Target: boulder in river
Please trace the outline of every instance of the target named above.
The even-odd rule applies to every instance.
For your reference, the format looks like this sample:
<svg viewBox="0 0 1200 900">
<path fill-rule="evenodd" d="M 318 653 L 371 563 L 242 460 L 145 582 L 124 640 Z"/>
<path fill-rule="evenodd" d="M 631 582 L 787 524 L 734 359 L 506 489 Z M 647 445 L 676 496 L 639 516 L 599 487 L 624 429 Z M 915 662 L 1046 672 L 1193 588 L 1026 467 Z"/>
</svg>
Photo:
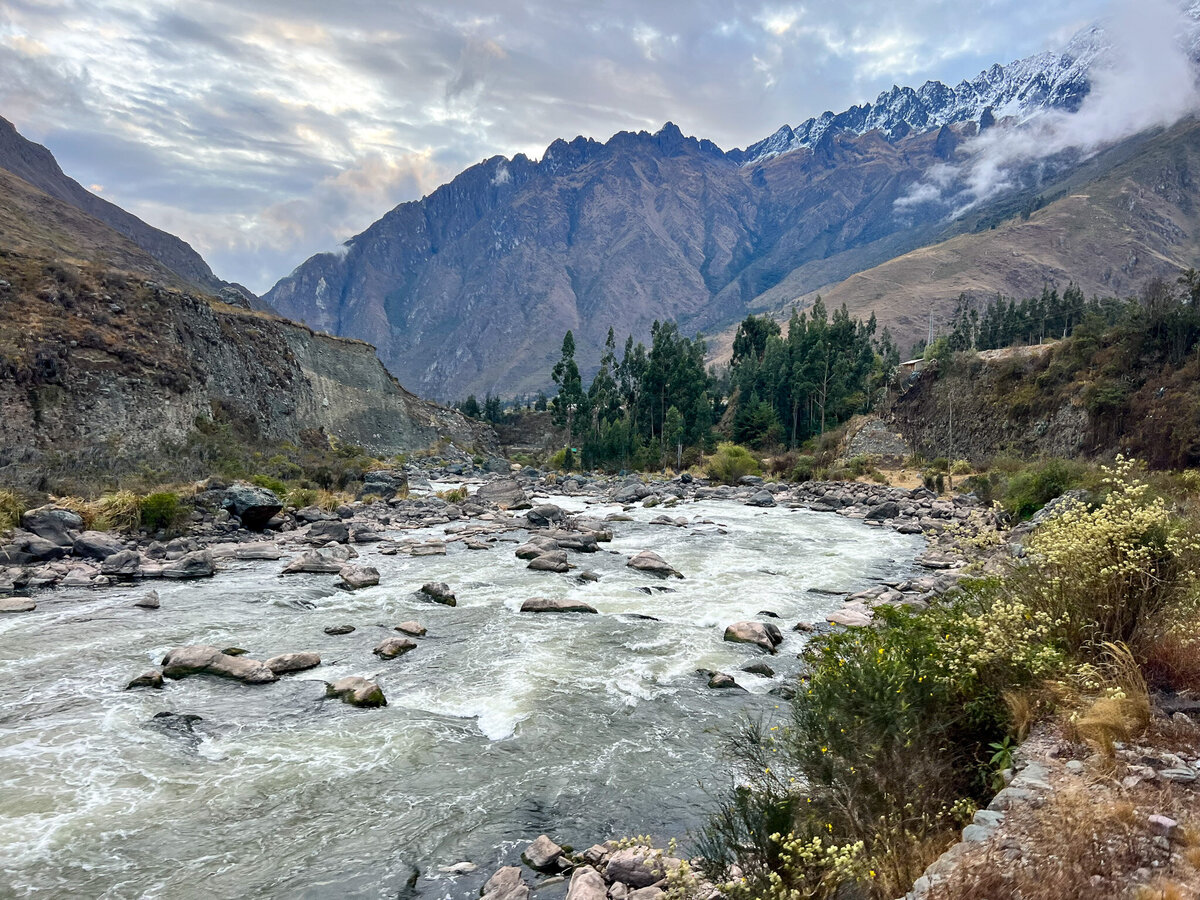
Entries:
<svg viewBox="0 0 1200 900">
<path fill-rule="evenodd" d="M 125 549 L 123 543 L 114 536 L 106 532 L 94 531 L 84 531 L 75 539 L 72 549 L 73 555 L 77 557 L 98 560 L 103 560 Z"/>
<path fill-rule="evenodd" d="M 0 613 L 9 613 L 28 612 L 33 611 L 36 607 L 36 603 L 26 598 L 0 598 Z"/>
<path fill-rule="evenodd" d="M 653 551 L 646 550 L 639 553 L 627 562 L 627 566 L 662 577 L 674 576 L 679 578 L 683 578 L 682 574 L 672 567 Z"/>
<path fill-rule="evenodd" d="M 865 521 L 881 521 L 895 518 L 900 515 L 900 509 L 899 504 L 893 501 L 885 501 L 870 509 L 864 516 Z"/>
<path fill-rule="evenodd" d="M 474 496 L 478 502 L 491 504 L 502 508 L 513 509 L 527 502 L 527 498 L 524 491 L 515 479 L 508 478 L 483 483 L 477 490 Z"/>
<path fill-rule="evenodd" d="M 405 621 L 396 626 L 394 630 L 415 637 L 421 637 L 427 635 L 427 629 L 417 621 Z"/>
<path fill-rule="evenodd" d="M 744 503 L 749 506 L 768 508 L 777 506 L 776 502 L 772 494 L 768 491 L 763 489 L 750 496 Z"/>
<path fill-rule="evenodd" d="M 122 550 L 105 559 L 102 563 L 100 571 L 103 575 L 122 577 L 133 577 L 140 571 L 142 560 L 141 556 L 136 550 Z"/>
<path fill-rule="evenodd" d="M 570 567 L 567 561 L 566 551 L 560 550 L 554 550 L 545 552 L 530 560 L 527 568 L 536 571 L 546 571 L 558 573 L 568 572 Z"/>
<path fill-rule="evenodd" d="M 514 866 L 508 866 L 500 869 L 488 880 L 481 891 L 482 895 L 481 900 L 528 900 L 531 894 L 529 886 L 523 879 L 521 869 Z"/>
<path fill-rule="evenodd" d="M 312 652 L 298 652 L 277 655 L 266 660 L 264 665 L 274 673 L 278 675 L 307 670 L 318 666 L 322 663 L 319 654 Z"/>
<path fill-rule="evenodd" d="M 376 646 L 372 652 L 383 659 L 393 659 L 406 653 L 416 648 L 417 644 L 408 638 L 390 637 L 385 639 Z"/>
<path fill-rule="evenodd" d="M 456 607 L 457 603 L 455 594 L 450 588 L 448 584 L 443 582 L 427 582 L 420 588 L 419 593 L 428 599 L 440 604 L 452 607 Z"/>
<path fill-rule="evenodd" d="M 163 566 L 161 574 L 166 578 L 183 580 L 207 577 L 212 577 L 216 572 L 215 560 L 211 550 L 205 549 L 191 552 Z"/>
<path fill-rule="evenodd" d="M 238 680 L 248 684 L 270 683 L 278 678 L 263 662 L 242 656 L 232 656 L 213 646 L 201 645 L 190 645 L 171 649 L 163 660 L 163 676 L 172 679 L 179 679 L 198 674 L 206 674 Z"/>
<path fill-rule="evenodd" d="M 294 574 L 298 573 L 313 574 L 338 574 L 348 559 L 357 558 L 357 553 L 350 547 L 338 545 L 307 551 L 287 564 L 281 574 Z"/>
<path fill-rule="evenodd" d="M 347 589 L 354 590 L 379 585 L 380 575 L 376 568 L 369 566 L 361 566 L 349 563 L 342 566 L 338 573 L 341 579 L 341 585 Z"/>
<path fill-rule="evenodd" d="M 555 843 L 547 835 L 542 834 L 524 849 L 521 855 L 522 860 L 533 869 L 540 871 L 548 871 L 557 870 L 557 861 L 563 854 L 563 848 Z"/>
<path fill-rule="evenodd" d="M 596 614 L 597 610 L 583 601 L 557 598 L 538 598 L 525 599 L 521 607 L 521 612 L 533 612 L 537 613 L 546 612 L 575 612 Z"/>
<path fill-rule="evenodd" d="M 133 605 L 136 607 L 146 609 L 160 609 L 160 600 L 157 591 L 152 590 L 135 601 Z"/>
<path fill-rule="evenodd" d="M 445 541 L 429 541 L 429 542 L 412 546 L 409 554 L 414 557 L 437 556 L 444 556 L 447 552 L 447 547 Z"/>
<path fill-rule="evenodd" d="M 548 527 L 562 522 L 565 517 L 563 510 L 554 504 L 542 504 L 532 508 L 525 514 L 531 524 L 537 527 Z"/>
<path fill-rule="evenodd" d="M 724 634 L 724 641 L 754 644 L 771 653 L 775 653 L 777 648 L 782 642 L 782 635 L 777 626 L 770 623 L 745 621 L 735 623 L 727 627 Z"/>
<path fill-rule="evenodd" d="M 225 492 L 222 502 L 223 508 L 239 518 L 245 528 L 257 531 L 262 530 L 268 521 L 281 511 L 283 504 L 277 495 L 272 490 L 242 482 L 237 482 Z"/>
<path fill-rule="evenodd" d="M 349 531 L 346 525 L 341 520 L 325 520 L 312 523 L 309 527 L 305 539 L 308 543 L 322 545 L 333 543 L 344 544 L 348 543 L 350 538 Z"/>
<path fill-rule="evenodd" d="M 162 688 L 163 684 L 163 677 L 161 671 L 154 669 L 145 672 L 131 680 L 126 686 L 126 690 L 141 688 Z"/>
<path fill-rule="evenodd" d="M 344 702 L 354 706 L 369 708 L 382 707 L 388 705 L 381 689 L 377 683 L 358 676 L 348 676 L 326 684 L 326 698 L 339 698 Z"/>
<path fill-rule="evenodd" d="M 514 553 L 520 559 L 531 560 L 544 553 L 560 549 L 558 542 L 552 538 L 541 536 L 532 536 L 527 542 L 517 547 Z"/>
<path fill-rule="evenodd" d="M 348 624 L 340 624 L 336 625 L 328 626 L 323 629 L 325 634 L 333 636 L 337 636 L 349 634 L 355 631 L 355 626 Z"/>
</svg>

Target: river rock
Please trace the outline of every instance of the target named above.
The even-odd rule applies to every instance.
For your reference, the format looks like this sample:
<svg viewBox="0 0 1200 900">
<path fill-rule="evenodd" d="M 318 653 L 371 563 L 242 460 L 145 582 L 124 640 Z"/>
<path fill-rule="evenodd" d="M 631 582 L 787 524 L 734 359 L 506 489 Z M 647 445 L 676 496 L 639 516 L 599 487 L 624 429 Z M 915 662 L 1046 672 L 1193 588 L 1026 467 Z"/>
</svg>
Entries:
<svg viewBox="0 0 1200 900">
<path fill-rule="evenodd" d="M 142 560 L 141 556 L 136 550 L 123 550 L 105 559 L 101 565 L 100 572 L 104 575 L 123 577 L 133 577 L 140 571 Z"/>
<path fill-rule="evenodd" d="M 485 483 L 478 488 L 475 495 L 477 501 L 494 505 L 502 508 L 513 509 L 527 502 L 526 494 L 518 482 L 514 479 L 508 478 Z"/>
<path fill-rule="evenodd" d="M 379 470 L 366 473 L 363 478 L 363 485 L 359 495 L 360 499 L 368 495 L 373 495 L 383 500 L 390 500 L 400 493 L 406 493 L 408 489 L 408 478 L 402 471 Z"/>
<path fill-rule="evenodd" d="M 250 530 L 259 531 L 265 527 L 268 521 L 278 514 L 284 506 L 278 496 L 271 490 L 243 482 L 237 482 L 225 492 L 221 507 L 238 517 L 244 527 Z"/>
<path fill-rule="evenodd" d="M 633 482 L 620 486 L 614 493 L 612 498 L 615 503 L 626 504 L 634 503 L 653 495 L 654 491 L 646 485 L 640 482 Z"/>
<path fill-rule="evenodd" d="M 283 575 L 300 573 L 311 574 L 339 574 L 346 561 L 353 558 L 357 558 L 357 554 L 352 548 L 338 545 L 307 551 L 300 556 L 292 560 L 282 571 Z"/>
<path fill-rule="evenodd" d="M 683 578 L 682 574 L 672 567 L 653 551 L 646 550 L 639 553 L 627 562 L 627 566 L 662 577 L 674 576 L 679 578 Z"/>
<path fill-rule="evenodd" d="M 427 629 L 417 621 L 407 621 L 395 626 L 394 630 L 415 637 L 421 637 L 427 635 Z"/>
<path fill-rule="evenodd" d="M 576 869 L 572 875 L 567 895 L 565 900 L 607 900 L 608 895 L 604 879 L 592 866 L 583 866 Z"/>
<path fill-rule="evenodd" d="M 347 624 L 336 625 L 328 626 L 323 629 L 325 634 L 333 636 L 339 636 L 349 634 L 355 631 L 355 626 Z"/>
<path fill-rule="evenodd" d="M 318 666 L 322 663 L 319 654 L 312 652 L 298 652 L 278 655 L 265 660 L 264 665 L 274 673 L 278 675 L 307 670 Z"/>
<path fill-rule="evenodd" d="M 712 689 L 723 689 L 746 690 L 742 686 L 738 684 L 734 678 L 726 673 L 714 672 L 710 677 L 707 686 Z"/>
<path fill-rule="evenodd" d="M 153 688 L 158 689 L 163 687 L 163 675 L 159 670 L 153 669 L 145 672 L 131 680 L 125 687 L 126 690 L 141 688 Z"/>
<path fill-rule="evenodd" d="M 872 621 L 872 612 L 861 604 L 852 604 L 826 616 L 826 621 L 832 624 L 848 627 L 862 627 L 869 626 Z"/>
<path fill-rule="evenodd" d="M 527 900 L 530 896 L 530 889 L 527 883 L 523 880 L 521 870 L 517 867 L 502 867 L 487 881 L 482 890 L 482 900 Z"/>
<path fill-rule="evenodd" d="M 268 683 L 277 680 L 276 674 L 260 661 L 241 656 L 231 656 L 214 647 L 205 645 L 190 645 L 171 649 L 163 660 L 163 674 L 166 678 L 179 679 L 198 674 L 206 674 L 238 680 L 248 684 Z"/>
<path fill-rule="evenodd" d="M 0 613 L 9 613 L 28 612 L 32 611 L 37 607 L 34 601 L 24 598 L 0 598 Z"/>
<path fill-rule="evenodd" d="M 419 593 L 423 595 L 428 599 L 440 604 L 452 607 L 457 606 L 456 596 L 447 583 L 441 582 L 430 582 L 425 584 L 420 588 Z"/>
<path fill-rule="evenodd" d="M 532 868 L 539 871 L 557 871 L 556 861 L 563 855 L 563 848 L 552 841 L 547 835 L 543 834 L 536 839 L 522 852 L 521 857 L 524 862 Z"/>
<path fill-rule="evenodd" d="M 98 560 L 102 561 L 124 550 L 124 544 L 114 536 L 105 532 L 93 531 L 84 531 L 74 541 L 72 547 L 72 554 L 77 557 Z"/>
<path fill-rule="evenodd" d="M 596 614 L 597 610 L 585 602 L 576 600 L 542 598 L 525 599 L 521 607 L 521 612 L 575 612 Z"/>
<path fill-rule="evenodd" d="M 417 644 L 408 638 L 390 637 L 385 639 L 376 646 L 372 652 L 383 659 L 393 659 L 406 653 L 416 648 Z"/>
<path fill-rule="evenodd" d="M 146 609 L 160 609 L 160 600 L 157 591 L 152 590 L 134 602 L 135 607 Z"/>
<path fill-rule="evenodd" d="M 448 866 L 439 866 L 437 870 L 441 873 L 453 876 L 459 876 L 472 873 L 478 869 L 477 865 L 468 861 L 464 861 Z"/>
<path fill-rule="evenodd" d="M 234 549 L 233 555 L 238 560 L 276 560 L 282 558 L 283 550 L 275 544 L 268 542 L 255 542 L 241 545 Z"/>
<path fill-rule="evenodd" d="M 426 543 L 413 546 L 410 551 L 410 554 L 415 557 L 436 556 L 442 556 L 446 555 L 447 549 L 445 542 L 439 541 L 431 541 Z"/>
<path fill-rule="evenodd" d="M 543 553 L 530 561 L 527 568 L 536 571 L 546 571 L 558 573 L 564 573 L 569 571 L 566 552 L 561 550 L 556 550 Z"/>
<path fill-rule="evenodd" d="M 521 559 L 531 560 L 545 553 L 560 549 L 557 541 L 551 538 L 542 536 L 533 536 L 525 543 L 516 548 L 514 554 Z"/>
<path fill-rule="evenodd" d="M 599 551 L 598 542 L 599 534 L 591 532 L 572 533 L 559 531 L 554 533 L 554 539 L 560 549 L 584 553 L 593 553 Z"/>
<path fill-rule="evenodd" d="M 341 586 L 353 590 L 379 585 L 380 575 L 376 568 L 369 566 L 361 566 L 353 564 L 347 564 L 342 566 L 338 573 L 341 579 Z"/>
<path fill-rule="evenodd" d="M 616 851 L 610 858 L 606 867 L 605 876 L 610 883 L 620 883 L 634 889 L 644 888 L 654 884 L 665 876 L 666 872 L 661 855 L 643 845 Z"/>
<path fill-rule="evenodd" d="M 724 641 L 754 644 L 771 653 L 775 653 L 777 648 L 782 642 L 782 635 L 777 626 L 767 623 L 744 621 L 729 625 L 724 633 Z"/>
<path fill-rule="evenodd" d="M 897 518 L 900 514 L 900 509 L 899 504 L 893 501 L 886 501 L 875 506 L 868 511 L 865 516 L 865 521 L 882 521 Z"/>
<path fill-rule="evenodd" d="M 210 549 L 204 549 L 188 553 L 178 559 L 163 566 L 161 573 L 163 577 L 173 579 L 191 579 L 215 576 L 216 570 L 215 559 Z"/>
<path fill-rule="evenodd" d="M 531 524 L 537 527 L 547 527 L 562 522 L 565 516 L 561 508 L 552 504 L 544 504 L 533 507 L 525 514 Z"/>
<path fill-rule="evenodd" d="M 60 547 L 68 548 L 72 547 L 75 539 L 75 532 L 83 527 L 83 520 L 77 513 L 64 508 L 48 505 L 25 511 L 20 518 L 21 527 L 43 539 L 47 540 Z"/>
<path fill-rule="evenodd" d="M 773 495 L 768 491 L 764 489 L 757 492 L 750 496 L 745 502 L 746 505 L 757 507 L 773 507 L 777 505 Z"/>
<path fill-rule="evenodd" d="M 305 538 L 308 543 L 322 545 L 333 543 L 345 544 L 349 542 L 349 531 L 346 525 L 339 520 L 328 520 L 311 523 Z"/>
<path fill-rule="evenodd" d="M 742 667 L 742 671 L 752 674 L 767 678 L 773 678 L 775 673 L 771 666 L 764 662 L 756 662 Z"/>
<path fill-rule="evenodd" d="M 354 706 L 368 708 L 382 707 L 387 705 L 384 694 L 378 684 L 358 676 L 348 676 L 331 683 L 326 683 L 326 697 L 340 699 L 344 702 Z"/>
</svg>

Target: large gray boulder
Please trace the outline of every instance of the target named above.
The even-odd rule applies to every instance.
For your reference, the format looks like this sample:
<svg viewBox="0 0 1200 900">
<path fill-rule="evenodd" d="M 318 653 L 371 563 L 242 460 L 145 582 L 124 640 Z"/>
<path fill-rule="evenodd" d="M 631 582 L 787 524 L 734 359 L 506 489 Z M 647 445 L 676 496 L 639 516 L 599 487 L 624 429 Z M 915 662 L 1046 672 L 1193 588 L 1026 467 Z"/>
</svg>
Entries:
<svg viewBox="0 0 1200 900">
<path fill-rule="evenodd" d="M 665 877 L 667 868 L 661 853 L 644 846 L 637 846 L 615 851 L 606 865 L 605 876 L 610 883 L 621 883 L 634 890 L 649 887 Z"/>
<path fill-rule="evenodd" d="M 380 575 L 377 569 L 371 566 L 362 566 L 346 563 L 339 571 L 342 586 L 350 590 L 354 590 L 379 585 Z"/>
<path fill-rule="evenodd" d="M 103 532 L 90 530 L 80 533 L 73 543 L 72 552 L 76 557 L 103 560 L 123 550 L 125 544 L 113 535 Z"/>
<path fill-rule="evenodd" d="M 607 900 L 608 894 L 603 877 L 592 866 L 583 866 L 576 869 L 572 875 L 567 895 L 565 900 Z"/>
<path fill-rule="evenodd" d="M 621 486 L 615 490 L 612 498 L 614 502 L 624 504 L 634 503 L 652 495 L 654 491 L 646 485 L 640 482 L 632 482 Z"/>
<path fill-rule="evenodd" d="M 248 684 L 268 683 L 277 680 L 276 674 L 262 662 L 243 656 L 232 656 L 213 646 L 201 645 L 190 645 L 171 649 L 163 660 L 163 674 L 165 678 L 180 679 L 199 674 L 205 674 L 238 680 Z"/>
<path fill-rule="evenodd" d="M 724 634 L 724 641 L 754 644 L 771 653 L 775 652 L 777 648 L 782 642 L 782 635 L 778 627 L 773 624 L 749 621 L 735 623 L 727 627 Z"/>
<path fill-rule="evenodd" d="M 0 598 L 0 613 L 30 612 L 36 608 L 36 603 L 26 598 Z"/>
<path fill-rule="evenodd" d="M 684 578 L 682 574 L 665 562 L 662 558 L 652 551 L 642 551 L 629 560 L 626 566 L 661 577 L 673 576 L 679 578 Z"/>
<path fill-rule="evenodd" d="M 337 698 L 350 705 L 367 708 L 382 707 L 388 705 L 381 689 L 377 683 L 358 676 L 348 676 L 326 684 L 326 698 Z"/>
<path fill-rule="evenodd" d="M 70 547 L 74 544 L 75 533 L 83 528 L 83 520 L 79 515 L 68 509 L 47 505 L 23 512 L 20 519 L 21 527 L 30 532 L 61 547 Z"/>
<path fill-rule="evenodd" d="M 420 588 L 419 593 L 428 599 L 440 604 L 452 607 L 457 606 L 456 596 L 447 583 L 441 582 L 430 582 L 425 584 Z"/>
<path fill-rule="evenodd" d="M 406 475 L 403 471 L 380 470 L 366 473 L 363 479 L 363 486 L 359 494 L 360 499 L 368 495 L 373 495 L 385 500 L 390 500 L 398 494 L 408 492 L 408 480 Z"/>
<path fill-rule="evenodd" d="M 406 653 L 416 648 L 417 644 L 408 638 L 396 637 L 390 637 L 385 639 L 376 646 L 372 652 L 383 659 L 393 659 Z"/>
<path fill-rule="evenodd" d="M 142 556 L 136 550 L 123 550 L 105 559 L 101 565 L 100 571 L 102 575 L 121 577 L 133 577 L 141 570 Z"/>
<path fill-rule="evenodd" d="M 566 552 L 562 550 L 555 550 L 545 552 L 534 558 L 529 563 L 527 568 L 536 571 L 546 571 L 558 573 L 566 573 L 570 568 L 567 559 Z"/>
<path fill-rule="evenodd" d="M 262 530 L 270 520 L 282 510 L 283 504 L 279 497 L 271 490 L 243 482 L 238 482 L 226 490 L 222 502 L 222 506 L 241 521 L 243 526 L 251 530 Z"/>
<path fill-rule="evenodd" d="M 287 564 L 281 574 L 339 574 L 346 562 L 358 556 L 357 552 L 347 546 L 335 545 L 318 549 L 307 551 Z"/>
<path fill-rule="evenodd" d="M 347 544 L 350 538 L 349 531 L 346 525 L 341 520 L 325 520 L 312 523 L 309 527 L 306 538 L 309 543 L 323 545 L 334 543 Z"/>
<path fill-rule="evenodd" d="M 532 508 L 525 514 L 531 524 L 537 527 L 548 527 L 562 522 L 565 517 L 563 510 L 558 506 L 551 504 L 543 504 Z"/>
<path fill-rule="evenodd" d="M 181 580 L 210 577 L 214 576 L 216 572 L 215 560 L 211 550 L 205 549 L 188 553 L 178 559 L 168 563 L 162 568 L 162 577 Z"/>
<path fill-rule="evenodd" d="M 750 506 L 767 508 L 777 506 L 776 502 L 772 494 L 768 491 L 764 489 L 755 493 L 746 500 L 745 504 Z"/>
<path fill-rule="evenodd" d="M 517 557 L 521 559 L 531 560 L 547 552 L 560 549 L 557 541 L 550 537 L 534 535 L 526 543 L 518 546 L 514 552 Z"/>
<path fill-rule="evenodd" d="M 478 488 L 474 496 L 478 502 L 491 504 L 502 508 L 513 509 L 528 502 L 528 498 L 518 482 L 514 479 L 508 478 L 485 483 Z"/>
<path fill-rule="evenodd" d="M 531 893 L 529 885 L 523 880 L 521 868 L 509 866 L 499 869 L 488 881 L 483 887 L 481 900 L 529 900 Z"/>
<path fill-rule="evenodd" d="M 316 652 L 298 652 L 278 655 L 267 659 L 264 665 L 274 673 L 279 675 L 311 669 L 321 664 L 321 657 Z"/>
<path fill-rule="evenodd" d="M 521 612 L 533 612 L 537 613 L 548 612 L 575 612 L 596 614 L 598 610 L 583 601 L 566 599 L 536 598 L 530 598 L 522 603 Z"/>
<path fill-rule="evenodd" d="M 543 834 L 536 839 L 522 852 L 521 857 L 524 862 L 532 868 L 539 871 L 549 871 L 557 869 L 556 863 L 563 854 L 563 848 L 550 839 L 547 835 Z"/>
</svg>

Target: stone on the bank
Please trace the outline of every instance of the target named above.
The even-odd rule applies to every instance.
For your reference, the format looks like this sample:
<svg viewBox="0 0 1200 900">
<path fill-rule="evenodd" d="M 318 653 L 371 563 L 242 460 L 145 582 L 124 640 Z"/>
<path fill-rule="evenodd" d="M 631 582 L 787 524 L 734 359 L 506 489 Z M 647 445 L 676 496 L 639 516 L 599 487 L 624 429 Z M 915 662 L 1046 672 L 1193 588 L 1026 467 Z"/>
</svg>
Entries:
<svg viewBox="0 0 1200 900">
<path fill-rule="evenodd" d="M 755 493 L 745 501 L 746 505 L 757 507 L 773 507 L 777 505 L 773 495 L 768 491 L 764 489 Z"/>
<path fill-rule="evenodd" d="M 215 559 L 210 549 L 204 549 L 185 554 L 184 556 L 163 566 L 161 574 L 166 578 L 183 580 L 215 576 L 216 570 Z"/>
<path fill-rule="evenodd" d="M 539 871 L 556 870 L 555 862 L 563 855 L 563 848 L 552 841 L 547 835 L 543 834 L 536 839 L 522 852 L 521 857 L 524 862 L 532 868 Z"/>
<path fill-rule="evenodd" d="M 92 559 L 102 561 L 124 550 L 124 544 L 111 534 L 97 531 L 84 531 L 75 540 L 72 547 L 72 552 L 76 557 Z"/>
<path fill-rule="evenodd" d="M 305 538 L 308 543 L 323 545 L 332 543 L 345 544 L 349 542 L 349 531 L 346 525 L 338 520 L 327 520 L 311 523 Z"/>
<path fill-rule="evenodd" d="M 516 480 L 510 478 L 488 482 L 480 486 L 473 497 L 479 502 L 491 504 L 503 508 L 512 509 L 528 501 L 524 491 Z"/>
<path fill-rule="evenodd" d="M 347 589 L 354 590 L 379 585 L 380 575 L 376 568 L 369 566 L 361 566 L 353 564 L 347 564 L 342 566 L 338 573 L 341 579 L 341 585 Z"/>
<path fill-rule="evenodd" d="M 567 561 L 566 551 L 560 550 L 553 550 L 545 552 L 529 561 L 527 568 L 536 571 L 546 571 L 558 573 L 568 572 L 570 567 Z"/>
<path fill-rule="evenodd" d="M 618 488 L 614 493 L 612 498 L 615 503 L 625 504 L 634 503 L 652 495 L 655 492 L 646 485 L 640 482 L 632 482 Z"/>
<path fill-rule="evenodd" d="M 521 612 L 575 612 L 596 614 L 597 610 L 587 603 L 578 600 L 542 598 L 538 597 L 525 600 L 521 607 Z"/>
<path fill-rule="evenodd" d="M 900 515 L 900 509 L 899 504 L 893 501 L 885 501 L 869 510 L 864 517 L 866 521 L 882 521 L 895 518 Z"/>
<path fill-rule="evenodd" d="M 683 578 L 682 574 L 672 567 L 653 551 L 646 550 L 639 553 L 629 560 L 626 566 L 662 577 L 674 576 L 679 578 Z"/>
<path fill-rule="evenodd" d="M 870 625 L 872 621 L 872 613 L 860 604 L 843 608 L 826 616 L 826 621 L 832 624 L 848 627 L 865 627 Z"/>
<path fill-rule="evenodd" d="M 0 598 L 0 613 L 13 613 L 33 611 L 36 607 L 36 602 L 25 598 Z"/>
<path fill-rule="evenodd" d="M 408 638 L 390 637 L 385 639 L 376 646 L 372 652 L 383 659 L 393 659 L 406 653 L 416 648 L 417 644 Z"/>
<path fill-rule="evenodd" d="M 160 609 L 160 600 L 157 591 L 152 590 L 134 602 L 135 607 L 147 609 Z"/>
<path fill-rule="evenodd" d="M 608 896 L 604 879 L 592 866 L 583 866 L 576 869 L 572 875 L 567 895 L 565 900 L 607 900 Z"/>
<path fill-rule="evenodd" d="M 268 683 L 277 680 L 276 674 L 260 661 L 241 656 L 231 656 L 215 647 L 204 645 L 190 645 L 171 649 L 163 660 L 163 676 L 172 679 L 179 679 L 198 674 L 206 674 L 238 680 L 248 684 Z"/>
<path fill-rule="evenodd" d="M 418 637 L 425 636 L 428 630 L 417 621 L 407 621 L 395 626 L 395 630 L 408 635 Z"/>
<path fill-rule="evenodd" d="M 727 627 L 724 633 L 723 640 L 731 642 L 754 644 L 773 654 L 782 642 L 782 635 L 777 626 L 770 623 L 744 621 L 735 623 Z"/>
<path fill-rule="evenodd" d="M 527 883 L 523 880 L 521 870 L 517 867 L 503 867 L 492 876 L 483 887 L 481 900 L 527 900 L 530 896 L 530 889 Z"/>
<path fill-rule="evenodd" d="M 43 539 L 47 540 L 60 547 L 68 548 L 73 546 L 75 538 L 74 532 L 83 527 L 83 520 L 77 513 L 64 508 L 47 505 L 24 512 L 19 519 L 21 527 Z"/>
<path fill-rule="evenodd" d="M 387 705 L 386 699 L 379 685 L 374 682 L 358 676 L 348 676 L 331 683 L 326 683 L 326 697 L 337 698 L 350 705 L 367 708 L 382 707 Z"/>
<path fill-rule="evenodd" d="M 318 666 L 322 663 L 319 654 L 312 652 L 298 652 L 277 655 L 266 660 L 264 665 L 274 673 L 278 675 L 307 670 Z"/>
<path fill-rule="evenodd" d="M 661 855 L 647 847 L 639 846 L 616 851 L 610 858 L 606 867 L 605 876 L 610 883 L 617 882 L 624 884 L 634 889 L 644 888 L 654 884 L 665 876 L 666 872 Z"/>
<path fill-rule="evenodd" d="M 131 577 L 137 574 L 140 569 L 142 560 L 140 554 L 133 550 L 123 550 L 105 559 L 101 565 L 100 574 L 121 577 Z"/>
<path fill-rule="evenodd" d="M 148 670 L 130 681 L 126 686 L 126 690 L 141 688 L 162 688 L 163 684 L 163 676 L 161 672 L 157 670 Z"/>
<path fill-rule="evenodd" d="M 456 607 L 457 603 L 455 594 L 450 588 L 448 584 L 443 582 L 430 582 L 423 585 L 418 592 L 426 598 L 440 604 L 452 607 Z"/>
<path fill-rule="evenodd" d="M 237 482 L 225 492 L 221 505 L 233 515 L 238 517 L 244 527 L 250 530 L 261 531 L 269 520 L 281 511 L 283 504 L 277 495 L 268 489 L 243 482 Z"/>
</svg>

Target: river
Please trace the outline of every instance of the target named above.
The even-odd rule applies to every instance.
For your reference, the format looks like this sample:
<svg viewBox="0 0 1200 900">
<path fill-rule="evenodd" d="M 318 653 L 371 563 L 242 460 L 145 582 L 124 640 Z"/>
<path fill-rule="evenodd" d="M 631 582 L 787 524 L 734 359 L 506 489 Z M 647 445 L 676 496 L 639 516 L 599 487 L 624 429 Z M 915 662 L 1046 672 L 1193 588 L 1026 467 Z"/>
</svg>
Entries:
<svg viewBox="0 0 1200 900">
<path fill-rule="evenodd" d="M 673 510 L 635 508 L 599 554 L 570 554 L 572 561 L 601 575 L 596 583 L 527 570 L 507 541 L 481 552 L 453 542 L 446 557 L 385 556 L 359 545 L 360 560 L 381 570 L 381 585 L 352 593 L 334 588 L 335 576 L 277 576 L 284 562 L 227 562 L 215 580 L 39 594 L 37 611 L 0 617 L 0 897 L 189 898 L 477 897 L 481 882 L 541 832 L 581 848 L 608 838 L 648 832 L 663 839 L 701 825 L 712 802 L 700 785 L 724 785 L 720 733 L 744 714 L 772 714 L 780 701 L 766 692 L 796 670 L 804 636 L 789 630 L 798 620 L 818 620 L 842 601 L 826 592 L 853 591 L 907 573 L 924 540 L 828 514 L 715 502 L 683 502 Z M 192 643 L 243 647 L 256 659 L 291 651 L 319 651 L 324 665 L 261 687 L 199 677 L 168 683 L 163 690 L 122 690 L 129 678 L 155 665 L 170 647 Z M 389 701 L 385 709 L 362 710 L 324 699 L 322 681 L 346 675 L 376 676 Z M 776 656 L 721 640 L 726 624 L 778 613 L 786 641 Z M 416 651 L 382 662 L 370 651 L 397 623 L 414 618 L 429 628 Z M 601 614 L 520 614 L 520 603 L 531 596 L 582 598 Z M 660 583 L 623 565 L 628 557 L 645 548 L 656 551 L 687 577 Z M 458 595 L 456 609 L 423 602 L 412 592 L 426 581 L 447 581 Z M 697 667 L 732 673 L 751 693 L 709 690 Z M 148 724 L 163 710 L 198 715 L 193 732 Z M 714 522 L 676 529 L 647 523 L 661 513 Z M 737 671 L 764 657 L 778 672 L 774 681 Z M 476 874 L 451 878 L 436 870 L 466 859 L 480 865 Z M 153 586 L 161 595 L 161 610 L 147 611 L 130 604 Z M 348 636 L 328 636 L 324 627 L 345 622 L 358 627 Z M 550 497 L 566 509 L 584 510 L 579 497 Z M 601 516 L 620 507 L 596 505 L 587 512 Z"/>
</svg>

